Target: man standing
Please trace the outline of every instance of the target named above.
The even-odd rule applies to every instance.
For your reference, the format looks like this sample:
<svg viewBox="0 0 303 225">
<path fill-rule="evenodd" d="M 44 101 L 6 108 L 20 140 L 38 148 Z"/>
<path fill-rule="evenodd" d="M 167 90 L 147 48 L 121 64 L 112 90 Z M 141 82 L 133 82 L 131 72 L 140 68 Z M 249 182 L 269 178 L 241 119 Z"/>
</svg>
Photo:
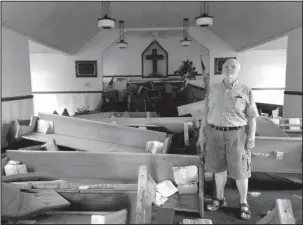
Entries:
<svg viewBox="0 0 303 225">
<path fill-rule="evenodd" d="M 216 195 L 209 204 L 206 205 L 206 209 L 210 211 L 214 211 L 227 206 L 224 194 L 224 190 L 227 179 L 227 176 L 236 180 L 236 185 L 240 195 L 240 212 L 239 216 L 243 219 L 251 219 L 251 213 L 250 208 L 247 202 L 248 183 L 248 179 L 251 175 L 251 155 L 250 151 L 255 145 L 256 119 L 258 113 L 251 89 L 245 85 L 239 83 L 238 76 L 240 69 L 240 65 L 238 61 L 234 59 L 228 59 L 223 65 L 222 72 L 225 77 L 220 83 L 210 85 L 205 101 L 199 135 L 198 144 L 205 153 L 205 166 L 207 171 L 215 174 Z"/>
</svg>

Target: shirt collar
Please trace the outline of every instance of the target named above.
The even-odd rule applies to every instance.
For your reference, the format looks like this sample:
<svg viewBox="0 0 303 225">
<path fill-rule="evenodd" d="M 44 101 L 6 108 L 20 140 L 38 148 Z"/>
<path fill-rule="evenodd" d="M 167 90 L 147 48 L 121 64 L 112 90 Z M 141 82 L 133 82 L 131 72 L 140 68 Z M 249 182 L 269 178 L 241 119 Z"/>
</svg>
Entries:
<svg viewBox="0 0 303 225">
<path fill-rule="evenodd" d="M 239 83 L 238 79 L 236 79 L 231 85 L 232 89 L 233 88 Z M 224 80 L 223 78 L 221 82 L 222 83 L 220 83 L 222 87 L 226 87 L 227 88 L 225 85 Z"/>
</svg>

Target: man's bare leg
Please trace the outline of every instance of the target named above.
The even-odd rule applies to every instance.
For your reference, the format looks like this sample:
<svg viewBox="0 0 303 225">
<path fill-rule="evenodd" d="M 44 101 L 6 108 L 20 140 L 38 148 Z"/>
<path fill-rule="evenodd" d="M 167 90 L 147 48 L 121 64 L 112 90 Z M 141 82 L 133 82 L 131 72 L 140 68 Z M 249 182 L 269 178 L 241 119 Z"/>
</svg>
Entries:
<svg viewBox="0 0 303 225">
<path fill-rule="evenodd" d="M 227 171 L 225 171 L 223 172 L 215 173 L 215 177 L 216 193 L 216 197 L 221 200 L 222 199 L 224 198 L 224 190 L 227 180 Z"/>
<path fill-rule="evenodd" d="M 246 178 L 247 179 L 236 180 L 236 185 L 240 195 L 240 203 L 247 203 L 247 199 L 248 187 L 248 179 Z"/>
</svg>

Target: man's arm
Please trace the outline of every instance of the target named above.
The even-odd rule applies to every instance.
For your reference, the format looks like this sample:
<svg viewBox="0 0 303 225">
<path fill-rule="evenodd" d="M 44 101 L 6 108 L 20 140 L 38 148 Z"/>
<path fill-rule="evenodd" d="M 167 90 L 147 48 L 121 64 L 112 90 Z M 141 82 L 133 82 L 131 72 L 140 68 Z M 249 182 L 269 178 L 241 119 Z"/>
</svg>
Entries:
<svg viewBox="0 0 303 225">
<path fill-rule="evenodd" d="M 253 148 L 255 146 L 255 142 L 256 124 L 256 117 L 258 117 L 258 112 L 257 108 L 253 95 L 252 91 L 250 89 L 248 97 L 248 105 L 246 111 L 248 122 L 247 141 L 246 148 L 249 149 Z"/>
<path fill-rule="evenodd" d="M 248 140 L 253 140 L 253 141 L 255 140 L 256 126 L 256 117 L 248 117 Z"/>
<path fill-rule="evenodd" d="M 201 123 L 200 122 L 199 135 L 198 142 L 203 143 L 201 142 L 205 142 L 205 128 L 207 124 L 207 117 L 209 109 L 208 107 L 209 97 L 209 89 L 208 87 L 208 91 L 207 91 L 204 103 L 204 106 L 202 110 Z"/>
</svg>

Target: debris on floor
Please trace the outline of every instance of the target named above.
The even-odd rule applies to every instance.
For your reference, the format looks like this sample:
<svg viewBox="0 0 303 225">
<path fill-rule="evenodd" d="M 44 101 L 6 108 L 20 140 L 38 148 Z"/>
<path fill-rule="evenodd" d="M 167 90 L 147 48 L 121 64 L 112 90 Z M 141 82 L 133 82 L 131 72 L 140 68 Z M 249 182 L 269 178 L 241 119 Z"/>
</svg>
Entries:
<svg viewBox="0 0 303 225">
<path fill-rule="evenodd" d="M 261 192 L 248 192 L 248 195 L 253 197 L 257 197 L 261 195 Z"/>
</svg>

